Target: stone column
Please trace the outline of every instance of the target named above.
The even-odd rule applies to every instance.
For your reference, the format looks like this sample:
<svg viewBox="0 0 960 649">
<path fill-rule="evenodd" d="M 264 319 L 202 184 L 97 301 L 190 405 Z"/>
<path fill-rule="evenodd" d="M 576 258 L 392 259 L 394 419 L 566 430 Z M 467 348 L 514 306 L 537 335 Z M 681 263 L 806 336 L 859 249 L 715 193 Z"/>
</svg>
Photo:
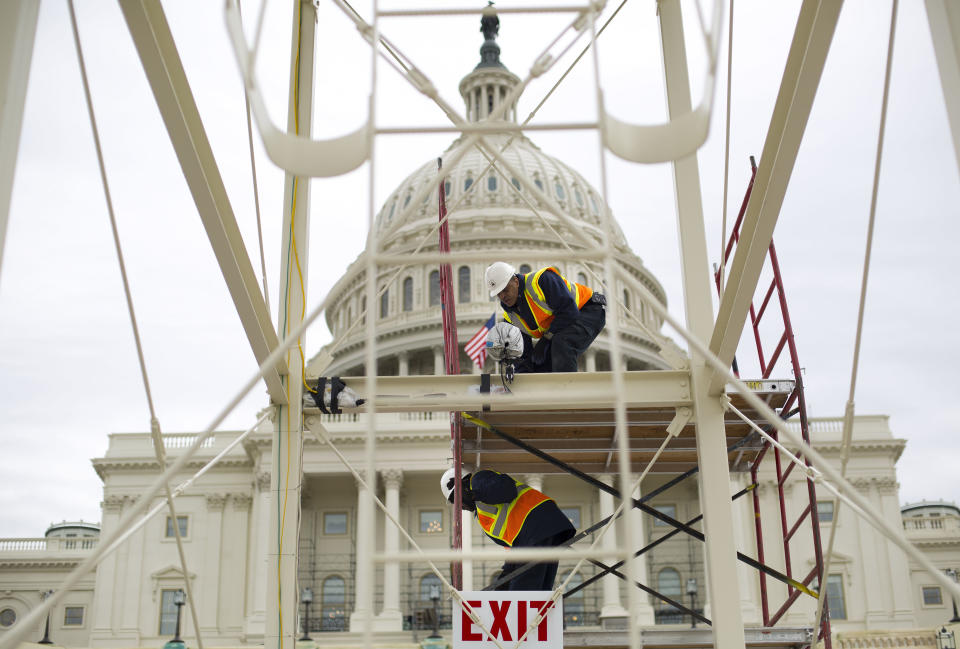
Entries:
<svg viewBox="0 0 960 649">
<path fill-rule="evenodd" d="M 106 556 L 97 568 L 96 581 L 99 587 L 95 589 L 92 609 L 94 614 L 93 623 L 90 638 L 100 641 L 112 637 L 114 629 L 114 610 L 117 605 L 117 599 L 113 596 L 118 590 L 116 581 L 117 571 L 117 553 L 115 552 Z M 120 495 L 107 495 L 101 504 L 102 512 L 102 535 L 113 531 L 116 527 L 121 515 L 125 496 Z"/>
<path fill-rule="evenodd" d="M 384 565 L 383 588 L 383 610 L 378 616 L 377 629 L 383 631 L 402 631 L 403 623 L 400 605 L 400 563 L 392 562 Z M 403 479 L 403 472 L 399 469 L 388 469 L 381 472 L 385 487 L 385 504 L 388 512 L 399 522 L 400 516 L 399 492 Z M 400 548 L 400 537 L 399 528 L 384 515 L 384 552 L 397 552 Z"/>
<path fill-rule="evenodd" d="M 596 364 L 597 352 L 593 349 L 589 349 L 586 354 L 585 359 L 586 365 L 585 367 L 587 372 L 596 372 Z"/>
<path fill-rule="evenodd" d="M 608 574 L 601 580 L 603 588 L 603 601 L 600 616 L 601 625 L 605 628 L 623 628 L 627 612 L 622 605 L 620 597 L 620 579 L 612 574 Z M 600 516 L 601 520 L 613 514 L 615 508 L 613 496 L 605 491 L 600 491 L 599 498 Z M 611 522 L 600 542 L 600 547 L 604 550 L 614 550 L 617 545 L 616 535 L 617 531 L 615 522 Z M 603 483 L 613 485 L 612 475 L 605 474 L 598 477 Z M 608 558 L 603 561 L 610 564 L 617 561 L 612 558 Z"/>
<path fill-rule="evenodd" d="M 250 511 L 253 499 L 249 493 L 232 493 L 229 498 L 231 505 L 229 510 L 225 515 L 224 536 L 229 542 L 222 543 L 223 555 L 221 562 L 222 570 L 221 591 L 218 618 L 223 633 L 238 635 L 243 631 L 244 613 L 243 609 L 245 588 L 250 578 L 244 563 L 248 554 L 250 519 Z"/>
<path fill-rule="evenodd" d="M 249 597 L 243 639 L 247 644 L 257 644 L 263 642 L 265 630 L 265 620 L 268 538 L 271 494 L 270 489 L 270 472 L 262 471 L 256 474 L 255 482 L 256 490 L 251 517 L 254 523 L 250 531 L 250 542 L 251 550 L 249 555 L 248 570 L 250 577 L 248 588 Z"/>
<path fill-rule="evenodd" d="M 864 569 L 863 573 L 864 579 L 864 605 L 866 630 L 888 629 L 888 611 L 883 598 L 888 594 L 883 591 L 883 570 Z M 880 554 L 887 540 L 880 536 L 866 520 L 847 511 L 844 507 L 839 514 L 849 513 L 847 520 L 856 519 L 859 530 L 860 545 L 859 550 L 863 566 L 882 566 Z M 855 480 L 854 485 L 867 499 L 876 502 L 868 480 Z M 843 579 L 848 618 L 850 616 L 851 594 L 848 590 L 847 580 Z M 843 565 L 833 561 L 831 568 L 834 574 L 844 574 Z M 826 585 L 829 574 L 823 578 Z"/>
<path fill-rule="evenodd" d="M 888 573 L 891 587 L 893 609 L 888 628 L 915 628 L 917 624 L 911 598 L 912 591 L 910 570 L 907 557 L 901 550 L 888 543 L 883 546 L 887 556 L 884 565 L 889 567 Z M 902 526 L 902 519 L 898 496 L 899 486 L 894 478 L 878 478 L 878 492 L 880 500 L 880 507 L 887 522 L 896 527 Z M 852 514 L 848 506 L 844 511 L 848 516 Z"/>
<path fill-rule="evenodd" d="M 473 513 L 468 511 L 461 511 L 462 538 L 462 549 L 465 553 L 471 551 L 473 546 L 472 537 Z M 473 590 L 473 562 L 468 560 L 463 562 L 462 571 L 462 586 L 464 591 L 468 591 Z"/>
<path fill-rule="evenodd" d="M 442 346 L 433 346 L 434 362 L 434 375 L 441 376 L 445 374 L 444 359 L 443 350 Z"/>
<path fill-rule="evenodd" d="M 357 480 L 357 531 L 356 536 L 357 558 L 354 579 L 355 607 L 350 617 L 349 631 L 354 632 L 362 632 L 368 619 L 373 615 L 373 611 L 361 608 L 370 596 L 366 589 L 369 572 L 373 567 L 367 560 L 366 554 L 373 545 L 375 537 L 375 529 L 368 529 L 366 521 L 375 520 L 369 515 L 372 504 L 366 487 Z M 365 472 L 361 470 L 357 472 L 366 480 Z"/>
<path fill-rule="evenodd" d="M 208 585 L 199 604 L 198 616 L 201 627 L 201 631 L 204 636 L 216 634 L 218 630 L 217 611 L 220 597 L 222 593 L 219 587 L 222 553 L 221 541 L 222 535 L 223 514 L 226 501 L 225 495 L 220 493 L 209 493 L 205 495 L 207 510 L 207 519 L 204 532 L 203 545 L 204 568 L 203 572 L 204 580 Z"/>
<path fill-rule="evenodd" d="M 636 589 L 636 597 L 633 620 L 639 627 L 655 625 L 655 612 L 650 600 L 650 596 L 631 585 L 630 587 Z M 634 528 L 634 541 L 637 546 L 634 551 L 638 550 L 647 543 L 645 514 L 639 509 L 631 508 L 625 519 Z M 647 567 L 648 554 L 644 554 L 634 559 L 633 576 L 640 583 L 649 586 L 649 577 Z M 641 491 L 638 487 L 633 494 L 633 498 L 637 499 L 641 498 Z"/>
<path fill-rule="evenodd" d="M 139 622 L 140 604 L 135 594 L 135 584 L 143 578 L 143 559 L 146 553 L 144 528 L 139 528 L 117 552 L 121 555 L 117 586 L 113 596 L 120 601 L 120 614 L 119 635 L 129 642 L 139 643 L 140 629 Z M 132 495 L 125 498 L 125 507 L 128 508 L 134 505 L 140 495 Z M 186 620 L 189 612 L 184 608 L 184 631 L 186 635 L 188 626 Z M 178 554 L 175 563 L 178 570 L 182 570 Z M 164 509 L 164 514 L 169 515 L 168 510 Z"/>
<path fill-rule="evenodd" d="M 409 353 L 406 351 L 400 351 L 398 354 L 398 374 L 401 376 L 409 376 Z"/>
</svg>

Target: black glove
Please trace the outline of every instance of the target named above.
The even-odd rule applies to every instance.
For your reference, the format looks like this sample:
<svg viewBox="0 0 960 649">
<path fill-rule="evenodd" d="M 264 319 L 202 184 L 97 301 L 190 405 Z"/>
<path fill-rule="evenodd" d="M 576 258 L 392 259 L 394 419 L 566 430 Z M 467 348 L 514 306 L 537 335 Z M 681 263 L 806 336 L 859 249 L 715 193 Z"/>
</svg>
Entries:
<svg viewBox="0 0 960 649">
<path fill-rule="evenodd" d="M 541 338 L 540 342 L 534 347 L 531 356 L 531 360 L 534 365 L 543 365 L 546 361 L 550 349 L 551 341 Z"/>
</svg>

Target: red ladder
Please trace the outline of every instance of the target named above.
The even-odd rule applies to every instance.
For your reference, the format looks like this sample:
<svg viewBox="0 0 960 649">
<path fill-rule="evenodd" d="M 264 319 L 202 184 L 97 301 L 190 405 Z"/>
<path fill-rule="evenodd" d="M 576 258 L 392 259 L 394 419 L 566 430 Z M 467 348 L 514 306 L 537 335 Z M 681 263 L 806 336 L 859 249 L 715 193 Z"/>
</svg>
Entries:
<svg viewBox="0 0 960 649">
<path fill-rule="evenodd" d="M 805 444 L 810 445 L 809 428 L 801 369 L 775 247 L 772 240 L 768 249 L 772 279 L 757 309 L 752 300 L 749 313 L 763 380 L 770 377 L 785 347 L 789 352 L 789 359 L 796 386 L 779 412 L 783 420 L 799 414 L 801 434 Z M 784 494 L 784 485 L 797 464 L 788 461 L 785 469 L 781 451 L 773 446 L 782 538 L 786 575 L 793 578 L 790 548 L 790 542 L 809 516 L 816 564 L 801 581 L 805 586 L 816 580 L 819 588 L 825 587 L 823 576 L 823 556 L 814 481 L 807 477 L 806 482 L 809 503 L 791 525 L 789 521 Z M 783 332 L 769 358 L 765 358 L 759 325 L 775 293 L 777 298 L 774 304 L 779 305 L 783 326 Z M 801 594 L 800 590 L 789 586 L 787 598 L 771 616 L 765 573 L 759 574 L 763 622 L 765 626 L 773 626 L 779 621 Z M 755 159 L 750 156 L 752 174 L 729 241 L 724 251 L 724 265 L 728 262 L 735 245 L 739 240 L 739 232 L 753 187 L 757 169 Z M 759 495 L 756 489 L 752 492 L 758 560 L 765 564 Z M 825 649 L 832 649 L 830 630 L 829 610 L 825 603 L 818 639 L 823 639 Z M 750 468 L 752 482 L 756 484 L 759 467 L 771 446 L 767 441 Z M 720 270 L 714 273 L 718 294 L 720 290 Z M 770 434 L 774 439 L 778 439 L 778 432 L 774 429 Z M 733 369 L 737 372 L 737 365 L 734 359 Z M 809 461 L 805 459 L 806 467 L 810 466 Z"/>
</svg>

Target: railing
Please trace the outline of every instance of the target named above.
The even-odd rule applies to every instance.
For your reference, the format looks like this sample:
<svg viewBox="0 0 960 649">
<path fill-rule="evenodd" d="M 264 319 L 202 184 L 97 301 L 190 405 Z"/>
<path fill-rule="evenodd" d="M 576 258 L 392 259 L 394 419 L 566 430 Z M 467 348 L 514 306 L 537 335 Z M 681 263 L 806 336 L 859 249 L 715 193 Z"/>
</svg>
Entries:
<svg viewBox="0 0 960 649">
<path fill-rule="evenodd" d="M 175 433 L 171 434 L 162 434 L 165 449 L 170 449 L 187 448 L 192 445 L 199 435 L 194 433 Z M 204 440 L 199 448 L 213 448 L 215 440 L 215 435 L 212 435 Z"/>
<path fill-rule="evenodd" d="M 62 537 L 53 537 L 49 538 L 0 538 L 0 553 L 15 552 L 54 552 L 66 550 L 91 550 L 97 546 L 99 539 L 91 537 L 66 538 Z"/>
<path fill-rule="evenodd" d="M 950 531 L 951 530 L 960 533 L 960 518 L 952 516 L 930 517 L 907 518 L 903 519 L 903 528 L 908 531 L 925 530 Z"/>
<path fill-rule="evenodd" d="M 836 649 L 875 649 L 899 647 L 932 648 L 937 647 L 935 631 L 923 631 L 911 630 L 897 631 L 844 631 L 835 634 Z"/>
</svg>

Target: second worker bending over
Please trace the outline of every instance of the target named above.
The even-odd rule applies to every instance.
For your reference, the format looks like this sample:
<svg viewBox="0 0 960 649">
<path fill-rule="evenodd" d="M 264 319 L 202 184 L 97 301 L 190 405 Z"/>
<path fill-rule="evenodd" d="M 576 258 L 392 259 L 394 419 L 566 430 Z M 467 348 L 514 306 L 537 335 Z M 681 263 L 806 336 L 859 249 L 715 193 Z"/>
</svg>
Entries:
<svg viewBox="0 0 960 649">
<path fill-rule="evenodd" d="M 496 262 L 486 269 L 485 278 L 491 297 L 497 296 L 504 310 L 504 320 L 520 328 L 524 338 L 524 353 L 522 358 L 526 363 L 528 372 L 576 372 L 578 359 L 587 349 L 605 325 L 605 297 L 586 286 L 566 280 L 555 267 L 548 267 L 525 274 L 518 274 L 508 263 Z M 532 340 L 540 340 L 534 347 Z"/>
</svg>

